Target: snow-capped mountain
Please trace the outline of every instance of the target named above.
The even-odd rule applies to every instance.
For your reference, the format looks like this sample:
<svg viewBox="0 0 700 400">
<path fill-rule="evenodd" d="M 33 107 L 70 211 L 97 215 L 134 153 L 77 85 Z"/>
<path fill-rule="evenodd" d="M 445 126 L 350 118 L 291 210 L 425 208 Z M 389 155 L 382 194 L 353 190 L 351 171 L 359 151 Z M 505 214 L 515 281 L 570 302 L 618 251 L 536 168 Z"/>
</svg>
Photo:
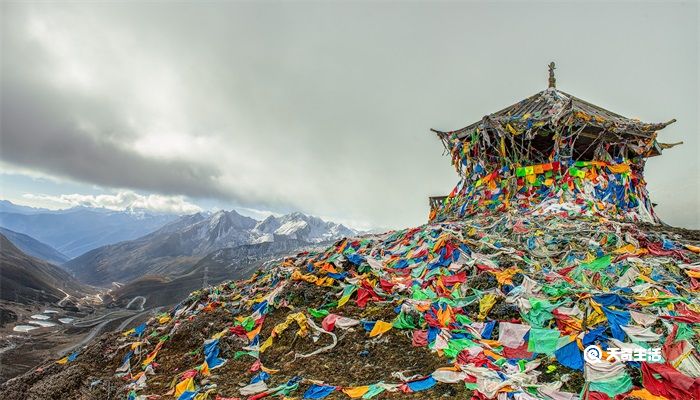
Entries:
<svg viewBox="0 0 700 400">
<path fill-rule="evenodd" d="M 198 214 L 183 221 L 177 221 L 173 223 L 174 227 L 167 225 L 163 228 L 169 230 L 180 227 L 175 232 L 179 237 L 186 254 L 203 254 L 217 249 L 251 243 L 251 236 L 250 231 L 254 228 L 258 221 L 241 215 L 235 211 L 219 211 L 209 215 Z"/>
<path fill-rule="evenodd" d="M 327 222 L 317 217 L 309 216 L 299 212 L 296 212 L 278 217 L 270 216 L 258 223 L 252 231 L 253 235 L 258 235 L 252 242 L 257 243 L 274 241 L 282 239 L 292 239 L 301 240 L 308 243 L 317 243 L 334 240 L 343 237 L 356 235 L 358 232 L 343 225 L 333 222 Z"/>
<path fill-rule="evenodd" d="M 272 216 L 260 221 L 244 216 L 232 210 L 209 214 L 199 213 L 179 218 L 156 231 L 140 238 L 98 248 L 67 262 L 64 266 L 84 282 L 96 285 L 108 284 L 113 281 L 126 282 L 147 274 L 162 275 L 177 275 L 187 272 L 199 259 L 216 250 L 252 244 L 285 242 L 313 244 L 335 240 L 347 236 L 355 236 L 357 232 L 338 223 L 324 221 L 319 218 L 296 212 L 278 217 Z"/>
</svg>

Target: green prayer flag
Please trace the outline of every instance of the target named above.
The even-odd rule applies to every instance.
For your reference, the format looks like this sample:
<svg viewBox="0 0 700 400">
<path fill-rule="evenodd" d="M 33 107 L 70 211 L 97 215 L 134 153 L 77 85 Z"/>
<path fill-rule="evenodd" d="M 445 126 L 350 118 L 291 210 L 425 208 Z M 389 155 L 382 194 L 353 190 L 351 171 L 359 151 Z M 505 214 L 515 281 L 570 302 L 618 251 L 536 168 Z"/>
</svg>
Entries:
<svg viewBox="0 0 700 400">
<path fill-rule="evenodd" d="M 241 326 L 248 332 L 250 332 L 255 326 L 255 321 L 251 316 L 247 317 L 241 322 Z"/>
<path fill-rule="evenodd" d="M 529 334 L 528 351 L 530 352 L 541 353 L 549 355 L 553 354 L 556 350 L 560 335 L 560 332 L 556 329 L 551 329 L 532 327 Z"/>
<path fill-rule="evenodd" d="M 534 298 L 530 297 L 529 300 L 531 307 L 530 311 L 526 314 L 526 320 L 534 327 L 544 327 L 547 321 L 551 320 L 553 317 L 552 311 L 561 304 L 551 304 L 548 300 L 544 299 Z"/>
<path fill-rule="evenodd" d="M 317 318 L 322 318 L 328 315 L 330 311 L 326 310 L 319 310 L 312 308 L 308 308 L 308 312 L 314 317 Z"/>
<path fill-rule="evenodd" d="M 678 328 L 677 333 L 675 339 L 676 342 L 681 340 L 693 338 L 696 334 L 694 330 L 686 323 L 678 323 Z"/>
<path fill-rule="evenodd" d="M 412 288 L 412 298 L 415 300 L 422 300 L 433 299 L 437 297 L 437 295 L 430 288 L 422 289 L 418 285 L 414 285 Z"/>
<path fill-rule="evenodd" d="M 416 329 L 417 327 L 414 322 L 413 318 L 409 315 L 402 312 L 393 320 L 393 327 L 399 329 Z"/>
<path fill-rule="evenodd" d="M 377 384 L 374 384 L 369 386 L 368 391 L 361 397 L 364 399 L 369 399 L 376 396 L 386 390 L 381 386 Z"/>
<path fill-rule="evenodd" d="M 581 267 L 593 271 L 599 271 L 609 266 L 611 262 L 611 255 L 605 255 L 607 256 L 600 257 L 588 263 L 581 264 Z"/>
<path fill-rule="evenodd" d="M 632 389 L 632 382 L 630 376 L 625 372 L 618 377 L 614 379 L 606 381 L 595 382 L 591 382 L 589 387 L 590 391 L 602 392 L 607 394 L 611 398 L 613 398 L 619 394 L 626 393 Z"/>
<path fill-rule="evenodd" d="M 453 339 L 448 341 L 448 347 L 443 350 L 446 357 L 452 359 L 456 358 L 462 350 L 471 347 L 480 346 L 469 339 L 463 338 L 461 339 Z"/>
<path fill-rule="evenodd" d="M 462 325 L 471 325 L 473 322 L 469 317 L 463 314 L 456 314 L 456 321 Z"/>
<path fill-rule="evenodd" d="M 426 266 L 424 265 L 419 266 L 421 267 L 417 267 L 412 270 L 411 275 L 414 278 L 418 278 L 422 275 L 426 268 Z"/>
</svg>

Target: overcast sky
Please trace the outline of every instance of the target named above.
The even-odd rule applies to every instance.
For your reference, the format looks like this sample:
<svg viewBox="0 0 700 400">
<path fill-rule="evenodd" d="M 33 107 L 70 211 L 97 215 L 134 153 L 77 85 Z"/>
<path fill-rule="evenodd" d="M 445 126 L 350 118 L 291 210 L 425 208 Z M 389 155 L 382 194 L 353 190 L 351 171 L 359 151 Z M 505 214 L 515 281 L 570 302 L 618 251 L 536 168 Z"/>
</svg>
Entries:
<svg viewBox="0 0 700 400">
<path fill-rule="evenodd" d="M 662 142 L 686 142 L 647 163 L 647 183 L 662 219 L 672 224 L 700 229 L 700 142 L 698 138 L 698 2 L 571 2 L 563 3 L 503 2 L 321 2 L 247 3 L 241 2 L 141 3 L 133 2 L 11 3 L 2 1 L 2 81 L 1 118 L 2 197 L 24 204 L 47 205 L 139 203 L 179 211 L 216 207 L 279 212 L 298 210 L 362 227 L 403 227 L 425 223 L 428 211 L 427 196 L 449 193 L 458 178 L 430 128 L 455 130 L 547 87 L 547 63 L 557 62 L 557 87 L 567 92 L 621 114 L 651 122 L 679 120 L 659 134 Z"/>
</svg>

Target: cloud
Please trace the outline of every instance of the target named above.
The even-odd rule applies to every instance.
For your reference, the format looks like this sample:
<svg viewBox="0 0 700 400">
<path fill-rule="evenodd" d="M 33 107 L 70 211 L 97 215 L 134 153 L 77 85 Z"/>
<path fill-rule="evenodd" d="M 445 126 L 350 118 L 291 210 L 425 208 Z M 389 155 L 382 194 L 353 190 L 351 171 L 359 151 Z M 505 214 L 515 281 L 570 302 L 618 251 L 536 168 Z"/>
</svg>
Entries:
<svg viewBox="0 0 700 400">
<path fill-rule="evenodd" d="M 171 213 L 181 215 L 190 214 L 202 211 L 200 207 L 185 200 L 183 196 L 167 196 L 154 194 L 148 195 L 143 195 L 130 191 L 121 191 L 112 195 L 103 194 L 99 195 L 71 194 L 54 195 L 28 194 L 22 196 L 28 199 L 53 202 L 70 207 L 79 206 L 97 208 L 103 208 L 116 211 L 123 211 L 127 210 L 131 211 L 142 210 L 161 213 Z"/>
<path fill-rule="evenodd" d="M 3 56 L 2 102 L 1 113 L 2 133 L 0 155 L 5 162 L 58 176 L 109 187 L 124 187 L 156 191 L 167 194 L 180 194 L 221 197 L 234 197 L 217 182 L 222 173 L 216 165 L 182 157 L 159 158 L 140 153 L 130 145 L 143 135 L 143 127 L 137 118 L 132 116 L 131 109 L 118 100 L 127 94 L 120 95 L 117 87 L 108 86 L 116 91 L 112 94 L 101 91 L 108 88 L 92 87 L 86 88 L 79 84 L 83 80 L 92 81 L 93 76 L 87 71 L 89 63 L 71 60 L 72 54 L 65 47 L 77 50 L 72 42 L 66 39 L 62 45 L 56 45 L 53 40 L 36 38 L 30 34 L 29 27 L 37 23 L 29 17 L 23 25 L 14 19 L 12 25 L 17 31 L 5 32 L 11 39 L 3 40 L 2 54 L 12 55 L 12 61 Z M 53 65 L 58 70 L 46 71 L 45 65 Z M 63 51 L 49 51 L 51 46 L 58 46 Z M 14 46 L 25 46 L 29 51 L 20 51 Z M 70 64 L 62 66 L 58 59 Z M 61 38 L 60 29 L 55 32 Z"/>
<path fill-rule="evenodd" d="M 617 112 L 655 122 L 676 117 L 679 122 L 659 134 L 663 141 L 686 140 L 686 144 L 649 163 L 647 181 L 664 220 L 674 224 L 699 227 L 700 183 L 697 130 L 697 5 L 688 3 L 623 5 L 485 3 L 473 2 L 429 4 L 413 3 L 180 3 L 164 6 L 159 3 L 36 3 L 2 2 L 0 156 L 6 164 L 104 188 L 183 196 L 194 201 L 216 199 L 219 204 L 283 212 L 294 210 L 373 226 L 404 227 L 426 222 L 428 211 L 427 196 L 447 194 L 458 179 L 429 127 L 447 130 L 460 128 L 546 87 L 546 63 L 556 59 L 559 85 L 562 89 Z M 581 57 L 581 48 L 595 44 L 597 57 Z M 535 44 L 514 46 L 513 32 Z M 639 64 L 639 54 L 664 54 Z M 582 38 L 579 46 L 571 46 L 571 38 Z M 686 196 L 676 195 L 682 186 Z"/>
<path fill-rule="evenodd" d="M 278 217 L 284 214 L 280 213 L 277 213 L 265 210 L 261 210 L 247 207 L 238 207 L 234 209 L 242 215 L 250 217 L 257 220 L 263 220 L 270 216 Z"/>
</svg>

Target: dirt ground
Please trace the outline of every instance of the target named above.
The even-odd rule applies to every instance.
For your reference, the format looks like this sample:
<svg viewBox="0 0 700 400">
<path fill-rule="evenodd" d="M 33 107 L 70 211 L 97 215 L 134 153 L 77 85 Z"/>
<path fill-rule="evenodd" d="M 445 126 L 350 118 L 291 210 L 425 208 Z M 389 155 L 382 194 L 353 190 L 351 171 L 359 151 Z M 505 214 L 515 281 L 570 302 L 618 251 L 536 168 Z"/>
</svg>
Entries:
<svg viewBox="0 0 700 400">
<path fill-rule="evenodd" d="M 331 343 L 330 336 L 324 335 L 315 343 L 311 337 L 297 337 L 295 328 L 287 329 L 261 357 L 263 365 L 280 371 L 271 376 L 267 386 L 274 387 L 296 376 L 338 386 L 356 386 L 396 380 L 390 376 L 392 372 L 401 371 L 408 375 L 430 373 L 439 367 L 447 365 L 444 360 L 422 347 L 412 347 L 410 338 L 400 331 L 393 330 L 379 338 L 369 339 L 362 326 L 346 331 L 336 329 L 338 344 L 331 351 L 306 359 L 294 357 L 295 353 L 306 353 Z M 123 398 L 126 394 L 122 387 L 127 383 L 113 376 L 127 350 L 117 349 L 119 334 L 112 333 L 104 335 L 85 350 L 73 363 L 58 365 L 52 362 L 19 378 L 5 383 L 2 388 L 6 399 L 110 399 Z M 213 334 L 233 325 L 234 316 L 224 308 L 219 308 L 184 323 L 164 345 L 156 358 L 155 376 L 149 376 L 147 393 L 163 395 L 169 391 L 176 375 L 203 363 L 202 343 Z M 250 355 L 235 359 L 235 352 L 248 343 L 232 334 L 220 340 L 221 357 L 229 360 L 221 367 L 213 371 L 208 380 L 218 385 L 218 393 L 225 397 L 237 397 L 239 388 L 248 384 L 254 373 L 249 371 L 254 360 Z M 288 314 L 310 307 L 320 307 L 331 299 L 326 296 L 327 290 L 302 282 L 294 283 L 284 294 L 291 307 L 272 311 L 266 317 L 260 338 L 267 338 L 275 325 L 283 321 Z M 377 399 L 407 398 L 412 399 L 455 398 L 470 398 L 469 392 L 461 385 L 439 384 L 429 391 L 410 394 L 383 392 Z M 394 305 L 389 303 L 377 303 L 362 309 L 351 302 L 341 308 L 342 315 L 354 318 L 381 319 L 389 321 L 395 316 Z M 305 380 L 295 394 L 300 395 L 312 384 Z M 340 399 L 348 397 L 341 393 L 334 393 L 327 399 Z M 137 364 L 132 360 L 132 369 Z"/>
</svg>

